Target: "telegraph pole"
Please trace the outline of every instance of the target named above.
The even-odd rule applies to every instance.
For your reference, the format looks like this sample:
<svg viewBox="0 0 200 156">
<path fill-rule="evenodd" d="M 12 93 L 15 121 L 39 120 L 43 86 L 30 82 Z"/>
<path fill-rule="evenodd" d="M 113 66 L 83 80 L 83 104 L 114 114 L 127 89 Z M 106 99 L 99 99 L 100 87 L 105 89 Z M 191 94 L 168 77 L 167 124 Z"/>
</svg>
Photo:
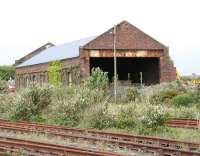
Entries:
<svg viewBox="0 0 200 156">
<path fill-rule="evenodd" d="M 113 43 L 114 55 L 114 98 L 116 104 L 117 96 L 117 65 L 116 50 L 116 25 L 114 25 L 113 39 Z"/>
</svg>

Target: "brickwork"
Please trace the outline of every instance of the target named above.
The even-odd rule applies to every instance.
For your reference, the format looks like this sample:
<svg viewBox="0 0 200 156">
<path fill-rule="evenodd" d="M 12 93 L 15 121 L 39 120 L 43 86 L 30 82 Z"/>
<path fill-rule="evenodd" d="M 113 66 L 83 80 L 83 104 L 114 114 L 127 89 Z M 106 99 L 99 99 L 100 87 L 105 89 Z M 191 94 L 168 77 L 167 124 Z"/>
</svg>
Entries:
<svg viewBox="0 0 200 156">
<path fill-rule="evenodd" d="M 16 87 L 18 88 L 25 87 L 31 82 L 36 82 L 40 84 L 47 83 L 48 81 L 48 67 L 49 63 L 42 63 L 44 64 L 40 64 L 29 66 L 24 67 L 16 68 Z M 79 66 L 80 66 L 79 62 L 79 58 L 72 58 L 70 59 L 62 60 L 62 64 L 61 77 L 63 84 L 66 84 L 73 83 L 69 81 L 73 81 L 75 83 L 79 83 L 80 81 L 80 71 Z"/>
<path fill-rule="evenodd" d="M 160 82 L 168 82 L 172 81 L 176 79 L 176 69 L 174 66 L 174 65 L 169 56 L 167 49 L 165 50 L 167 51 L 161 50 L 148 50 L 144 51 L 138 50 L 117 50 L 116 55 L 118 58 L 123 57 L 155 57 L 159 58 L 160 65 L 159 66 L 160 72 L 159 70 L 160 75 L 160 79 L 159 77 Z M 81 51 L 80 58 L 80 66 L 82 73 L 83 78 L 87 77 L 90 73 L 90 61 L 89 63 L 90 57 L 113 57 L 113 50 L 87 50 L 89 49 L 85 50 L 82 49 Z"/>
<path fill-rule="evenodd" d="M 153 57 L 159 59 L 159 83 L 172 81 L 176 79 L 176 69 L 169 55 L 168 48 L 166 46 L 154 39 L 126 21 L 124 21 L 117 25 L 116 30 L 116 45 L 117 57 L 134 57 L 138 58 L 147 57 Z M 113 27 L 107 31 L 79 49 L 79 57 L 62 60 L 63 64 L 62 70 L 61 72 L 62 76 L 62 80 L 64 84 L 69 84 L 72 80 L 74 83 L 78 83 L 82 80 L 86 78 L 90 75 L 90 58 L 95 57 L 99 58 L 108 57 L 113 57 L 113 38 L 114 40 L 113 31 Z M 41 64 L 35 65 L 30 66 L 22 67 L 16 69 L 16 82 L 17 86 L 26 86 L 28 81 L 36 81 L 40 83 L 48 82 L 48 76 L 47 71 L 48 67 L 48 63 Z M 75 67 L 73 69 L 70 67 Z"/>
</svg>

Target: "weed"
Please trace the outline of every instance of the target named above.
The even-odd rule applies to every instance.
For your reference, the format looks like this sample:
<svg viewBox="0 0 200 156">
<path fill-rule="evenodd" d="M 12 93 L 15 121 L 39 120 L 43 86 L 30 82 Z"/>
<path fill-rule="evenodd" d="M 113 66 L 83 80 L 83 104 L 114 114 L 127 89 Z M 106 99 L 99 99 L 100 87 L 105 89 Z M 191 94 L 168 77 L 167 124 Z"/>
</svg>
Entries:
<svg viewBox="0 0 200 156">
<path fill-rule="evenodd" d="M 121 109 L 116 119 L 115 123 L 115 127 L 121 129 L 131 129 L 135 127 L 136 126 L 135 117 L 135 111 L 133 107 L 132 108 L 128 107 L 126 108 L 121 108 Z"/>
<path fill-rule="evenodd" d="M 43 109 L 45 109 L 51 102 L 51 97 L 52 93 L 51 88 L 47 85 L 41 87 L 35 84 L 31 84 L 27 89 L 23 90 L 21 94 L 18 96 L 17 96 L 15 104 L 17 106 L 13 108 L 13 114 L 11 118 L 15 120 L 30 120 L 32 117 L 37 115 L 41 113 Z"/>
<path fill-rule="evenodd" d="M 193 94 L 191 93 L 183 93 L 185 94 L 181 94 L 176 96 L 172 98 L 172 103 L 176 106 L 180 107 L 181 106 L 189 106 L 193 103 L 196 102 L 197 99 L 195 99 Z"/>
</svg>

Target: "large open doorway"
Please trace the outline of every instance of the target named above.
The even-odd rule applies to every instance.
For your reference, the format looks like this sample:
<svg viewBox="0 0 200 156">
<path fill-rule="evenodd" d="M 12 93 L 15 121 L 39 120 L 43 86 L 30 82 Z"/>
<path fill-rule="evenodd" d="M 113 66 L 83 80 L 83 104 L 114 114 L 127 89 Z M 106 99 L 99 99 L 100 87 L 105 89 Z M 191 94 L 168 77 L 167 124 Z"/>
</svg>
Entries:
<svg viewBox="0 0 200 156">
<path fill-rule="evenodd" d="M 132 83 L 140 83 L 142 78 L 142 83 L 146 84 L 147 85 L 159 83 L 159 58 L 133 58 L 119 57 L 121 58 L 117 58 L 117 69 L 118 79 L 121 81 L 129 81 Z M 91 72 L 92 68 L 100 67 L 103 71 L 108 72 L 109 80 L 111 81 L 113 80 L 114 72 L 113 58 L 109 57 L 103 57 L 99 58 L 90 58 L 90 70 Z"/>
</svg>

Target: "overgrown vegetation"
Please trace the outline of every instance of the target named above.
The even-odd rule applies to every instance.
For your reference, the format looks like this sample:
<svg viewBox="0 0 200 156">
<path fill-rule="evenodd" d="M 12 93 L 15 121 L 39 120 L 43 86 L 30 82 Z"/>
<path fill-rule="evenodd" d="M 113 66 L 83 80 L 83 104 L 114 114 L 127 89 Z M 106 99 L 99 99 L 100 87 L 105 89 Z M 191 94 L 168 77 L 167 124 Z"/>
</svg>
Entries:
<svg viewBox="0 0 200 156">
<path fill-rule="evenodd" d="M 61 68 L 62 64 L 61 61 L 57 60 L 56 60 L 54 61 L 53 61 L 49 63 L 48 72 L 49 83 L 55 86 L 59 86 L 61 83 L 61 74 L 60 70 L 61 72 Z"/>
<path fill-rule="evenodd" d="M 0 94 L 7 93 L 8 89 L 8 82 L 4 80 L 0 80 Z"/>
<path fill-rule="evenodd" d="M 78 127 L 102 129 L 118 129 L 132 131 L 141 134 L 145 134 L 152 135 L 165 133 L 174 137 L 176 132 L 166 127 L 164 123 L 171 117 L 192 118 L 200 118 L 200 89 L 193 84 L 192 83 L 185 86 L 182 85 L 182 82 L 178 81 L 151 86 L 141 87 L 129 87 L 119 88 L 118 92 L 120 96 L 117 103 L 113 103 L 113 92 L 109 89 L 107 73 L 102 72 L 99 68 L 93 69 L 90 77 L 79 85 L 66 86 L 58 85 L 59 80 L 58 76 L 53 77 L 52 85 L 39 86 L 35 84 L 32 84 L 27 88 L 14 94 L 8 94 L 4 91 L 0 96 L 0 118 L 19 120 L 29 120 L 54 124 L 59 124 Z M 53 71 L 56 73 L 58 69 L 57 66 Z"/>
<path fill-rule="evenodd" d="M 5 80 L 6 81 L 10 79 L 10 78 L 14 79 L 15 77 L 15 67 L 14 66 L 10 66 L 6 65 L 8 66 L 4 65 L 6 66 L 0 66 L 0 80 Z"/>
<path fill-rule="evenodd" d="M 161 106 L 155 106 L 157 107 L 152 107 L 148 108 L 144 115 L 141 119 L 141 126 L 139 127 L 140 133 L 146 133 L 148 134 L 149 132 L 158 130 L 160 127 L 164 127 L 164 125 L 166 121 L 169 117 L 169 114 L 166 112 L 165 111 Z"/>
<path fill-rule="evenodd" d="M 86 86 L 92 90 L 93 89 L 97 89 L 102 90 L 102 89 L 104 90 L 108 88 L 108 73 L 106 72 L 102 72 L 102 71 L 99 67 L 97 68 L 93 68 L 92 70 L 92 74 L 85 82 Z"/>
<path fill-rule="evenodd" d="M 48 86 L 39 87 L 39 86 L 35 84 L 31 84 L 28 88 L 24 90 L 17 96 L 14 104 L 12 108 L 9 108 L 13 110 L 12 111 L 11 118 L 15 120 L 28 120 L 35 119 L 35 117 L 39 116 L 42 112 L 51 102 L 51 96 L 52 92 L 50 87 Z"/>
</svg>

